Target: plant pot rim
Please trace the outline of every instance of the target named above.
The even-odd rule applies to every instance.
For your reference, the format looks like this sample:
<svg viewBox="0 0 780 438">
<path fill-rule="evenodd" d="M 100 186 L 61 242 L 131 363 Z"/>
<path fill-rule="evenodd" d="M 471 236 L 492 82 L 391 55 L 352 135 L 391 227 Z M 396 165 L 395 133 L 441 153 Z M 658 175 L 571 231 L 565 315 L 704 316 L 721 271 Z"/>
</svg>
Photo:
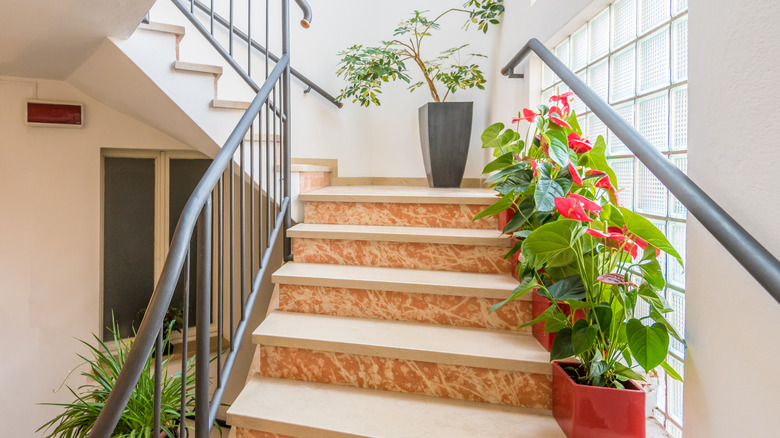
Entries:
<svg viewBox="0 0 780 438">
<path fill-rule="evenodd" d="M 583 365 L 579 362 L 567 361 L 553 361 L 553 366 L 559 368 L 569 381 L 578 387 L 591 388 L 596 391 L 633 391 L 646 393 L 645 389 L 632 379 L 622 382 L 627 387 L 622 389 L 618 388 L 594 386 L 579 383 L 573 379 L 571 375 L 563 367 L 564 365 L 568 365 L 576 367 L 580 367 Z"/>
</svg>

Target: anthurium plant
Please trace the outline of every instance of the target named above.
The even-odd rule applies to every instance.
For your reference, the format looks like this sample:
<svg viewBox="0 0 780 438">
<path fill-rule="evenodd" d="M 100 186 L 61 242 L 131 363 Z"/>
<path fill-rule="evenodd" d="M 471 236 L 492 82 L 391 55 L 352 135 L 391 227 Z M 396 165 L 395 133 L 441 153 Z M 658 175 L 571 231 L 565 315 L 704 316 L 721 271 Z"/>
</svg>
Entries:
<svg viewBox="0 0 780 438">
<path fill-rule="evenodd" d="M 525 109 L 513 121 L 515 129 L 505 129 L 501 122 L 488 127 L 482 136 L 483 147 L 493 149 L 495 158 L 483 171 L 492 175 L 487 179 L 502 197 L 474 218 L 496 215 L 510 208 L 515 213 L 503 231 L 517 238 L 518 242 L 507 255 L 520 251 L 519 285 L 508 299 L 494 306 L 494 310 L 534 290 L 551 301 L 552 305 L 538 317 L 522 326 L 544 322 L 546 332 L 557 332 L 551 351 L 551 361 L 576 356 L 582 365 L 571 372 L 580 384 L 621 388 L 627 379 L 644 380 L 638 370 L 649 372 L 660 365 L 673 378 L 680 379 L 679 375 L 666 361 L 670 337 L 683 341 L 665 315 L 671 312 L 662 295 L 665 283 L 658 257 L 664 252 L 682 266 L 682 258 L 661 232 L 646 218 L 620 205 L 615 175 L 605 158 L 605 141 L 600 135 L 593 143 L 582 135 L 576 115 L 571 109 L 572 92 L 551 97 L 552 106 L 539 106 L 537 110 Z M 649 315 L 639 315 L 636 305 L 646 301 L 650 310 Z M 519 133 L 521 121 L 531 122 L 524 141 Z M 572 312 L 561 310 L 565 303 Z M 585 318 L 575 316 L 580 309 Z"/>
<path fill-rule="evenodd" d="M 464 28 L 474 25 L 485 34 L 491 25 L 498 24 L 500 17 L 504 12 L 503 0 L 469 0 L 460 8 L 451 8 L 430 19 L 425 15 L 430 11 L 414 11 L 411 16 L 398 24 L 391 39 L 374 46 L 355 45 L 339 53 L 341 58 L 337 75 L 347 80 L 348 84 L 337 98 L 338 102 L 348 97 L 362 106 L 380 105 L 379 94 L 384 83 L 401 80 L 409 84 L 410 91 L 426 86 L 434 102 L 442 102 L 459 90 L 473 88 L 483 89 L 486 80 L 480 66 L 472 60 L 486 57 L 480 54 L 463 52 L 469 44 L 460 45 L 443 51 L 433 57 L 427 57 L 423 52 L 423 43 L 440 28 L 440 19 L 451 14 L 463 14 L 468 16 Z M 407 70 L 406 62 L 413 63 L 422 75 L 423 80 L 414 82 Z"/>
</svg>

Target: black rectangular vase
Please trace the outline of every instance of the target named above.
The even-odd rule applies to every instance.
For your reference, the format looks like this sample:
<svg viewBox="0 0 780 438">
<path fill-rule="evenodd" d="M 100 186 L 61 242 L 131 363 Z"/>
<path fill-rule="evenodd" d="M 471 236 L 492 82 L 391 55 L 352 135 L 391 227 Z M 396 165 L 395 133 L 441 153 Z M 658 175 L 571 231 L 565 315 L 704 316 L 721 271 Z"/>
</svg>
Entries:
<svg viewBox="0 0 780 438">
<path fill-rule="evenodd" d="M 426 104 L 419 108 L 419 124 L 421 144 L 424 164 L 429 186 L 436 188 L 455 188 L 460 187 L 468 154 L 472 124 L 473 102 L 437 102 Z"/>
</svg>

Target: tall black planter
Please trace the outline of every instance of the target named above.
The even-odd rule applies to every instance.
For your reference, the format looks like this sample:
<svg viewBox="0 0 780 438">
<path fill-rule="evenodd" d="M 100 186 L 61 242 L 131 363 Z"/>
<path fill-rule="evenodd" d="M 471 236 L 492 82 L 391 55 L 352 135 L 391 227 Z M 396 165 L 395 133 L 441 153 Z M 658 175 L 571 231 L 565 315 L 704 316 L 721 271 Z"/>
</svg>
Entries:
<svg viewBox="0 0 780 438">
<path fill-rule="evenodd" d="M 472 124 L 473 102 L 438 102 L 426 104 L 419 108 L 419 124 L 421 144 L 424 164 L 428 181 L 429 187 L 442 188 L 455 188 L 460 187 L 464 172 L 468 153 Z"/>
</svg>

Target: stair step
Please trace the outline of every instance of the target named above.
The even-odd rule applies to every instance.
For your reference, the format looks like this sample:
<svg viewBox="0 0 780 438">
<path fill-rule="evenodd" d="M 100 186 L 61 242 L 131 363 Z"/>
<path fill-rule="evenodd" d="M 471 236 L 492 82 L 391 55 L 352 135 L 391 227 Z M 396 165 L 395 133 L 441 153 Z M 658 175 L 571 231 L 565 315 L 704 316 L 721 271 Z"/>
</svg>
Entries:
<svg viewBox="0 0 780 438">
<path fill-rule="evenodd" d="M 530 336 L 513 334 L 503 331 L 457 327 L 417 323 L 286 312 L 274 312 L 253 332 L 253 342 L 265 346 L 284 347 L 436 363 L 550 375 L 552 371 L 548 353 Z"/>
<path fill-rule="evenodd" d="M 251 102 L 247 101 L 225 100 L 217 99 L 213 99 L 211 104 L 213 108 L 247 110 Z"/>
<path fill-rule="evenodd" d="M 517 280 L 506 274 L 492 274 L 376 267 L 290 262 L 283 266 L 273 274 L 273 282 L 279 284 L 341 287 L 345 288 L 414 293 L 502 299 L 506 299 L 517 286 Z M 530 301 L 532 297 L 528 294 L 520 299 Z"/>
<path fill-rule="evenodd" d="M 416 203 L 439 204 L 490 205 L 496 201 L 495 191 L 486 189 L 457 189 L 414 187 L 370 186 L 330 186 L 300 195 L 299 199 L 303 201 L 324 202 L 368 202 L 391 203 Z"/>
<path fill-rule="evenodd" d="M 564 435 L 551 415 L 544 411 L 407 394 L 263 377 L 255 375 L 228 410 L 228 423 L 241 428 L 299 438 L 352 438 L 356 437 L 397 438 L 427 437 L 470 438 L 475 437 L 510 438 L 563 438 Z"/>
<path fill-rule="evenodd" d="M 184 71 L 199 73 L 212 74 L 216 75 L 218 77 L 222 75 L 223 71 L 221 66 L 188 62 L 180 61 L 174 61 L 173 67 L 177 70 Z"/>
<path fill-rule="evenodd" d="M 357 225 L 329 224 L 311 224 L 305 223 L 296 225 L 288 230 L 288 236 L 294 238 L 354 240 L 393 242 L 404 242 L 490 246 L 506 248 L 511 247 L 511 240 L 495 229 L 489 230 L 450 228 Z"/>
<path fill-rule="evenodd" d="M 137 29 L 167 33 L 173 34 L 180 37 L 185 35 L 185 27 L 171 24 L 155 22 L 151 22 L 149 23 L 143 23 L 138 26 Z"/>
</svg>

